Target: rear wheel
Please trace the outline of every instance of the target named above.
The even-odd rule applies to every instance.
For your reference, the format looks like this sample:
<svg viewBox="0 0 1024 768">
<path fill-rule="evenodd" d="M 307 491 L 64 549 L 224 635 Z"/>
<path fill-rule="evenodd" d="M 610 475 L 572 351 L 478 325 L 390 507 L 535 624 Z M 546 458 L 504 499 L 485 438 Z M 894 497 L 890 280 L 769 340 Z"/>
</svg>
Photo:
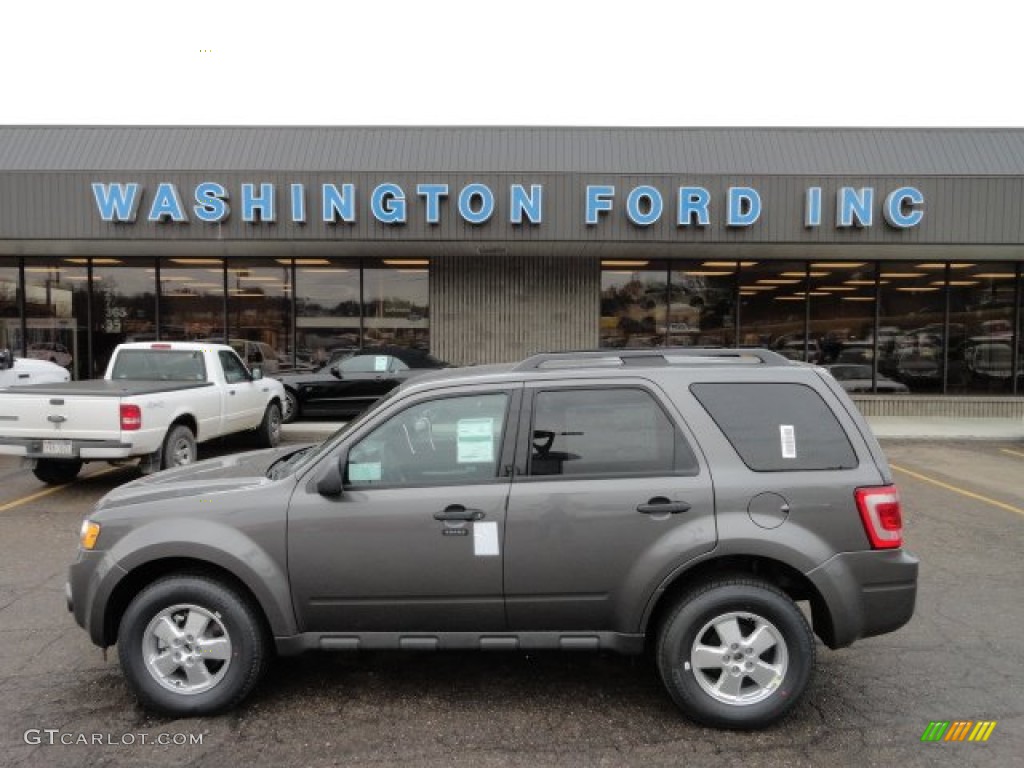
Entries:
<svg viewBox="0 0 1024 768">
<path fill-rule="evenodd" d="M 134 598 L 121 620 L 117 642 L 120 662 L 130 687 L 143 706 L 171 716 L 191 716 L 211 714 L 227 710 L 239 703 L 256 685 L 266 666 L 269 646 L 256 609 L 248 600 L 223 583 L 206 577 L 181 575 L 167 578 L 150 585 Z"/>
<path fill-rule="evenodd" d="M 789 597 L 769 583 L 753 579 L 737 578 L 712 581 L 684 595 L 662 626 L 658 639 L 657 659 L 663 682 L 675 702 L 692 719 L 711 726 L 741 729 L 763 728 L 783 718 L 801 698 L 811 677 L 815 655 L 814 638 L 803 614 Z"/>
<path fill-rule="evenodd" d="M 257 429 L 257 437 L 259 446 L 265 448 L 271 448 L 276 447 L 280 443 L 282 431 L 282 418 L 280 406 L 276 402 L 268 404 L 263 418 L 261 424 Z"/>
<path fill-rule="evenodd" d="M 195 462 L 197 453 L 195 438 L 191 430 L 186 425 L 178 424 L 170 429 L 164 441 L 162 453 L 161 468 L 166 469 L 188 465 Z"/>
<path fill-rule="evenodd" d="M 83 465 L 82 460 L 64 460 L 38 459 L 33 470 L 34 475 L 42 482 L 55 485 L 71 483 L 78 475 Z"/>
</svg>

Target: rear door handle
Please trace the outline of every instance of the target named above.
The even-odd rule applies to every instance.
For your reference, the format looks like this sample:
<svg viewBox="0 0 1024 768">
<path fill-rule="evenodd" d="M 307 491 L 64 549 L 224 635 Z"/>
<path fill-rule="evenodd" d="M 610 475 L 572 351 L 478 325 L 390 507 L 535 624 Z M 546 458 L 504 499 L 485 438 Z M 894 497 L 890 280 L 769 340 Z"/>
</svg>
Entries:
<svg viewBox="0 0 1024 768">
<path fill-rule="evenodd" d="M 665 497 L 653 497 L 645 504 L 641 504 L 636 507 L 637 511 L 644 514 L 678 514 L 688 511 L 691 507 L 690 503 L 682 502 L 673 502 Z"/>
<path fill-rule="evenodd" d="M 444 521 L 474 521 L 482 519 L 485 515 L 484 511 L 477 509 L 468 509 L 461 505 L 453 504 L 440 511 L 434 513 L 434 519 Z"/>
</svg>

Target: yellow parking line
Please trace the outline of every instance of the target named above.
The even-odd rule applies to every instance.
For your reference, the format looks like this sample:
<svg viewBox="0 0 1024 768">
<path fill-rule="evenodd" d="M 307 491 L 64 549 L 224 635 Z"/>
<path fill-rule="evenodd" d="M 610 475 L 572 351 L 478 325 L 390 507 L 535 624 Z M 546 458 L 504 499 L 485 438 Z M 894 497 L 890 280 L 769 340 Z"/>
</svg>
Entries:
<svg viewBox="0 0 1024 768">
<path fill-rule="evenodd" d="M 50 487 L 24 497 L 19 498 L 0 506 L 0 514 L 17 507 L 58 492 L 82 480 L 94 478 L 120 469 L 120 467 L 110 467 L 110 468 L 84 476 L 80 478 L 72 483 Z"/>
<path fill-rule="evenodd" d="M 930 477 L 923 475 L 905 468 L 890 464 L 891 468 L 914 478 L 934 485 L 969 498 L 983 502 L 1004 510 L 1010 511 L 1020 515 L 1024 516 L 1024 509 L 1002 502 L 993 499 L 953 485 L 948 484 Z"/>
<path fill-rule="evenodd" d="M 999 449 L 1004 453 L 1024 458 L 1024 452 L 1012 450 L 1013 449 Z"/>
</svg>

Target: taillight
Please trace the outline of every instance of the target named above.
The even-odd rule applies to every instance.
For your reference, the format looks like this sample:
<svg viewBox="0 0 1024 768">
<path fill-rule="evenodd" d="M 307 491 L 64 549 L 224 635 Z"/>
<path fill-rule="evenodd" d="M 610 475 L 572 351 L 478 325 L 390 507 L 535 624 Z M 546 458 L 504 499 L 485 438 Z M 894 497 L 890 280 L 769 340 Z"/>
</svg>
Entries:
<svg viewBox="0 0 1024 768">
<path fill-rule="evenodd" d="M 128 404 L 122 404 L 120 407 L 120 422 L 122 431 L 133 431 L 140 430 L 142 425 L 142 418 L 141 409 L 138 405 Z"/>
<path fill-rule="evenodd" d="M 903 544 L 901 504 L 897 488 L 892 485 L 878 487 L 860 488 L 855 491 L 856 502 L 865 529 L 873 549 L 900 548 Z"/>
</svg>

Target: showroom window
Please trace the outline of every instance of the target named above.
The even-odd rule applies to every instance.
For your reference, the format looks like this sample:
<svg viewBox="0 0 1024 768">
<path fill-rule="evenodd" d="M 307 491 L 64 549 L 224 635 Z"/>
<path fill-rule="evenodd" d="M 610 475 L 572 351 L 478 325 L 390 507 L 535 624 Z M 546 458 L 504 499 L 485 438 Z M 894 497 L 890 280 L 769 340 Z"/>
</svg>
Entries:
<svg viewBox="0 0 1024 768">
<path fill-rule="evenodd" d="M 91 262 L 92 270 L 92 377 L 102 377 L 116 345 L 126 342 L 151 340 L 156 338 L 156 285 L 153 259 L 135 260 L 112 258 L 93 258 Z"/>
<path fill-rule="evenodd" d="M 736 342 L 736 294 L 739 269 L 754 266 L 756 262 L 712 261 L 677 264 L 673 262 L 669 278 L 668 307 L 668 345 L 675 346 L 707 345 L 722 346 L 734 346 Z"/>
<path fill-rule="evenodd" d="M 295 308 L 297 332 L 296 350 L 299 364 L 321 365 L 326 362 L 334 351 L 359 349 L 361 336 L 360 299 L 360 271 L 358 262 L 315 258 L 295 258 Z"/>
<path fill-rule="evenodd" d="M 159 275 L 160 339 L 174 341 L 223 339 L 225 321 L 224 260 L 213 258 L 170 258 L 160 260 Z"/>
<path fill-rule="evenodd" d="M 62 259 L 34 259 L 25 265 L 25 320 L 28 357 L 51 361 L 68 369 L 74 379 L 88 378 L 90 374 L 88 364 L 89 296 L 87 259 L 66 258 Z M 20 346 L 20 330 L 13 342 L 15 347 Z"/>
<path fill-rule="evenodd" d="M 269 347 L 272 353 L 264 347 L 261 362 L 265 373 L 272 374 L 295 366 L 292 331 L 292 267 L 290 259 L 230 259 L 227 265 L 228 325 L 232 346 L 238 347 L 238 341 L 255 342 Z"/>
<path fill-rule="evenodd" d="M 385 259 L 363 262 L 363 346 L 392 345 L 429 351 L 430 345 L 429 322 L 429 261 L 424 259 Z"/>
<path fill-rule="evenodd" d="M 11 349 L 15 355 L 20 356 L 23 351 L 21 347 L 21 315 L 19 298 L 19 271 L 17 259 L 0 257 L 0 349 Z"/>
<path fill-rule="evenodd" d="M 878 332 L 879 348 L 876 366 L 878 376 L 904 383 L 911 392 L 940 393 L 944 390 L 947 338 L 946 317 L 945 262 L 882 262 L 879 268 L 880 299 Z M 948 336 L 952 348 L 964 343 L 966 329 L 962 323 L 949 325 Z M 951 273 L 973 268 L 958 264 L 951 266 Z"/>
<path fill-rule="evenodd" d="M 741 346 L 758 346 L 772 349 L 792 360 L 815 360 L 817 355 L 816 341 L 806 337 L 807 263 L 802 261 L 772 261 L 755 263 L 740 269 L 739 308 L 740 331 L 739 340 Z"/>
<path fill-rule="evenodd" d="M 666 262 L 646 260 L 602 260 L 601 290 L 600 347 L 651 347 L 664 345 L 668 327 L 668 271 Z"/>
</svg>

